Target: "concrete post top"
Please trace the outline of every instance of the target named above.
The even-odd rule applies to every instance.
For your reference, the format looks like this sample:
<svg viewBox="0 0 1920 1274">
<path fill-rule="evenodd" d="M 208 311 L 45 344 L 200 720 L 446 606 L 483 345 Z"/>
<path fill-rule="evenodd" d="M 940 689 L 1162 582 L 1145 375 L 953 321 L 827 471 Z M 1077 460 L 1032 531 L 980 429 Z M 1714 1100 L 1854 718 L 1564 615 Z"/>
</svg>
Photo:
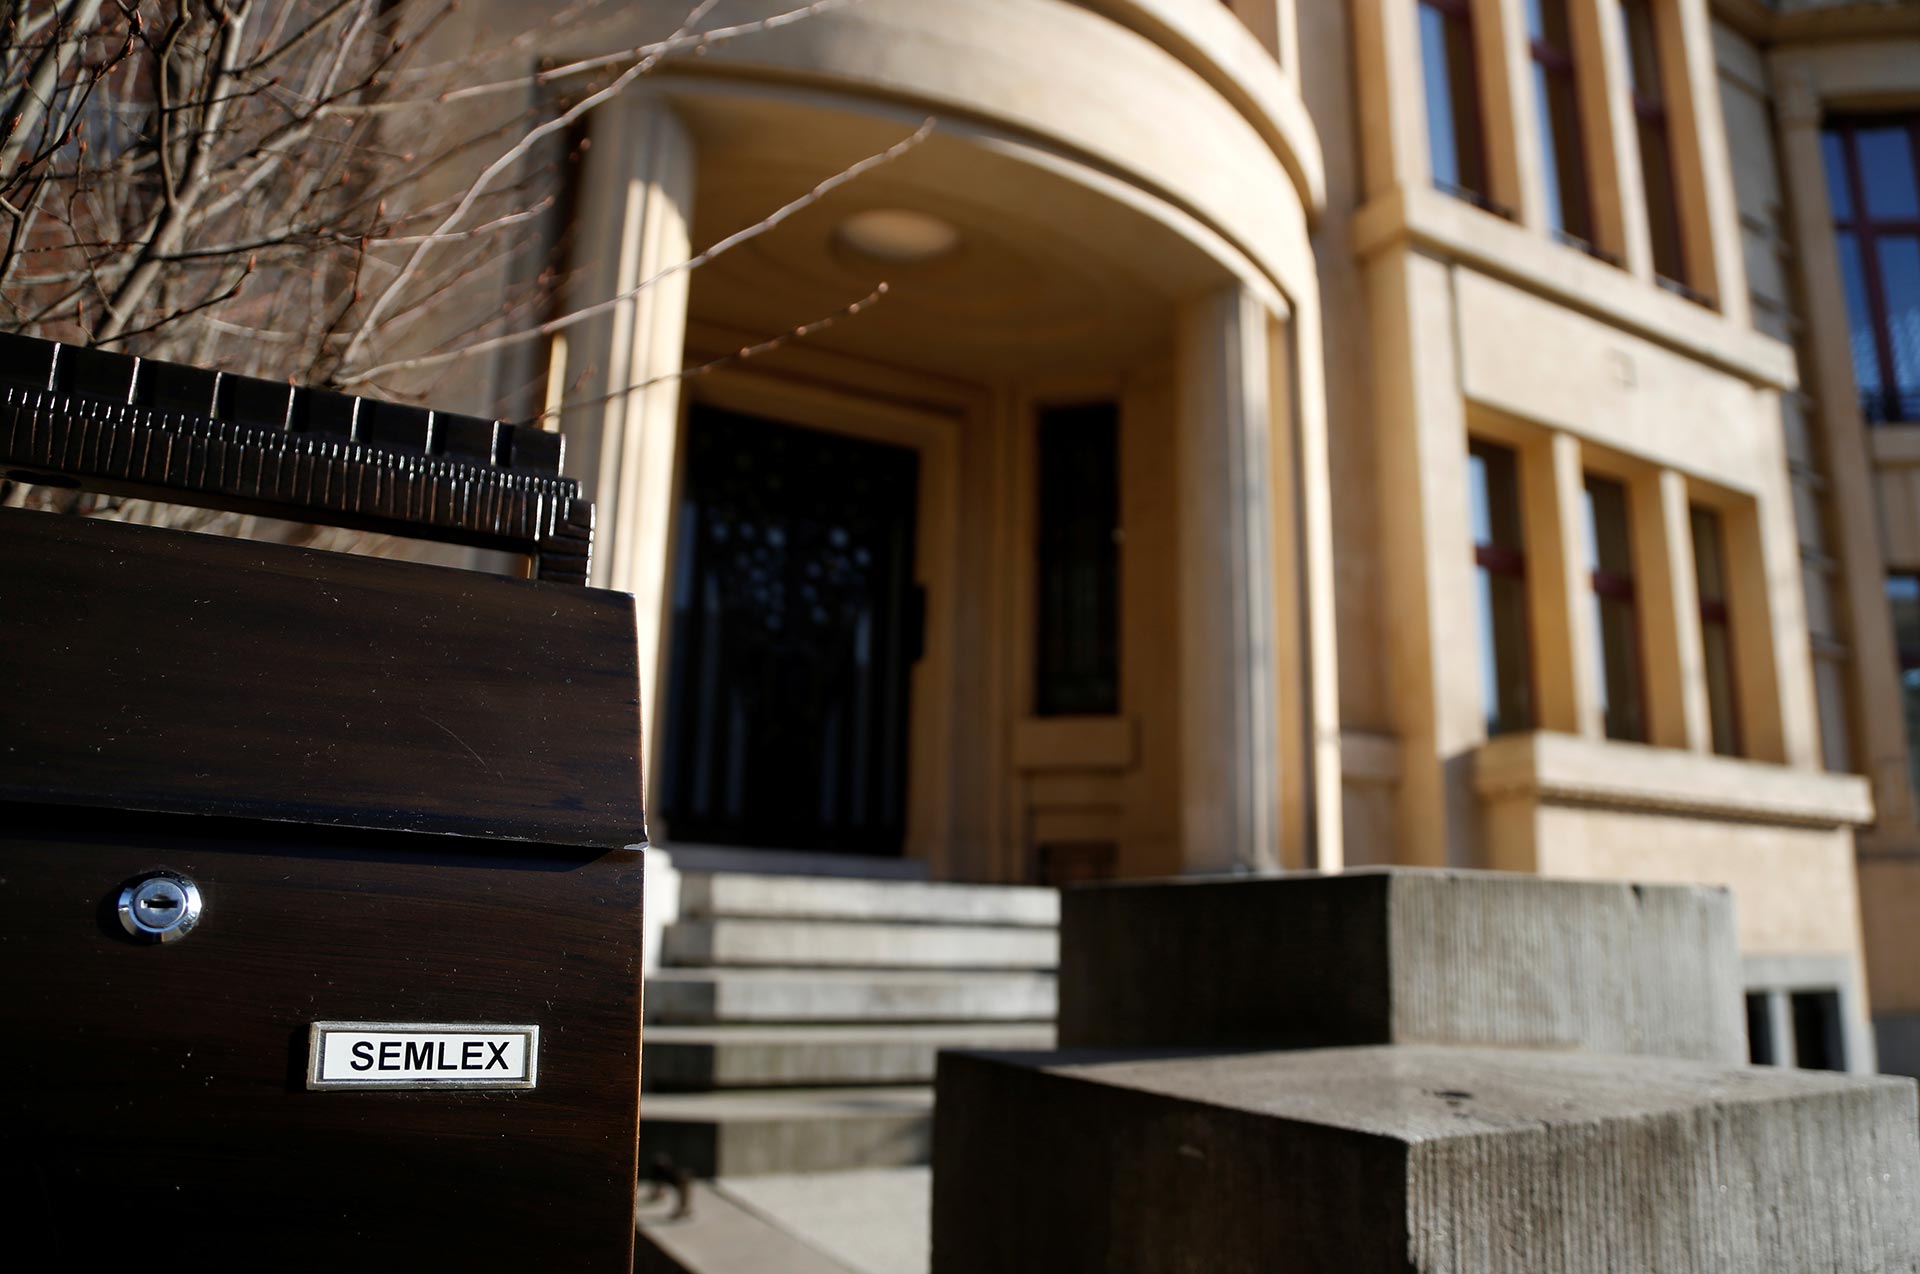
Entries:
<svg viewBox="0 0 1920 1274">
<path fill-rule="evenodd" d="M 1438 1045 L 1394 1045 L 1347 1048 L 1178 1054 L 1137 1050 L 1071 1050 L 1033 1053 L 964 1051 L 943 1054 L 942 1065 L 1008 1067 L 1297 1123 L 1341 1129 L 1413 1145 L 1511 1132 L 1535 1132 L 1561 1126 L 1663 1117 L 1748 1104 L 1818 1099 L 1872 1101 L 1909 1114 L 1903 1133 L 1918 1135 L 1915 1080 L 1900 1076 L 1858 1076 L 1778 1067 L 1728 1066 L 1689 1060 Z"/>
<path fill-rule="evenodd" d="M 1069 889 L 1062 898 L 1060 1039 L 1063 1046 L 1314 1047 L 1384 1043 L 1488 1044 L 1680 1057 L 1734 1064 L 1746 1061 L 1743 986 L 1731 893 L 1723 887 L 1562 881 L 1512 873 L 1394 868 L 1341 873 L 1183 879 Z"/>
</svg>

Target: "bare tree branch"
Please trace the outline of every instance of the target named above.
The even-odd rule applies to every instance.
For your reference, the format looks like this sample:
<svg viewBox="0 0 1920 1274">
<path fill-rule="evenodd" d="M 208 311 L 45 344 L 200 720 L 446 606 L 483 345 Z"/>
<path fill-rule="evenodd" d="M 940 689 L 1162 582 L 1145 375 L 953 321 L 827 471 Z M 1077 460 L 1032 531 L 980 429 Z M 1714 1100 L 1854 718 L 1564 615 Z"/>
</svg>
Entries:
<svg viewBox="0 0 1920 1274">
<path fill-rule="evenodd" d="M 832 175 L 761 220 L 727 236 L 686 260 L 667 266 L 618 295 L 548 321 L 535 328 L 491 338 L 449 350 L 386 363 L 340 379 L 342 385 L 362 384 L 388 374 L 443 365 L 449 362 L 549 336 L 618 307 L 672 275 L 697 269 L 730 249 L 770 231 L 797 212 L 816 203 L 833 190 L 882 165 L 891 162 L 923 142 L 932 132 L 937 121 L 930 116 L 907 138 Z"/>
</svg>

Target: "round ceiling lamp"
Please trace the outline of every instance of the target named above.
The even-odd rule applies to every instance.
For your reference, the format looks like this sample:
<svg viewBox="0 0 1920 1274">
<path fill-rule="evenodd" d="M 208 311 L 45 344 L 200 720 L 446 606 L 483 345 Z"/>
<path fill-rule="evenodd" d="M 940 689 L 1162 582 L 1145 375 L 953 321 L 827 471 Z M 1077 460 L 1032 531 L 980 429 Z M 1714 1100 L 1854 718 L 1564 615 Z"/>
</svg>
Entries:
<svg viewBox="0 0 1920 1274">
<path fill-rule="evenodd" d="M 910 264 L 926 261 L 950 252 L 957 246 L 960 236 L 956 226 L 937 216 L 907 209 L 872 209 L 850 216 L 839 227 L 839 236 L 848 247 L 870 258 L 893 264 Z"/>
</svg>

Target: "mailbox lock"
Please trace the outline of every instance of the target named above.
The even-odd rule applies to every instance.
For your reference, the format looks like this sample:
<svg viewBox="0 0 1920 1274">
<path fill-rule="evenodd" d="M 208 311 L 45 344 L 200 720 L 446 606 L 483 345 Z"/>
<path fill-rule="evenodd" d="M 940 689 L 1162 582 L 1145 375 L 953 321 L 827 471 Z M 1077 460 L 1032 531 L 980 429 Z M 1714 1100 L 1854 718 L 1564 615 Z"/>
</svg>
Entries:
<svg viewBox="0 0 1920 1274">
<path fill-rule="evenodd" d="M 188 877 L 172 872 L 156 870 L 128 881 L 119 893 L 117 909 L 121 924 L 130 935 L 147 942 L 169 942 L 183 937 L 193 929 L 201 914 L 202 898 L 198 887 Z"/>
</svg>

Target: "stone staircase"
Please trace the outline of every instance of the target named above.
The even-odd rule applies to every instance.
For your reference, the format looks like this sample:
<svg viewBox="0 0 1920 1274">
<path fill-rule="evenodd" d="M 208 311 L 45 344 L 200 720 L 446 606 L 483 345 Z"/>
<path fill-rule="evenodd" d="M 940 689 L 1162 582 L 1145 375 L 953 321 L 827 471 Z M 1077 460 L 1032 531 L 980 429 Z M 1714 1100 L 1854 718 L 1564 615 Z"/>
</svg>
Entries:
<svg viewBox="0 0 1920 1274">
<path fill-rule="evenodd" d="M 643 1169 L 661 1155 L 698 1178 L 913 1166 L 929 1161 L 934 1066 L 939 1049 L 1045 1049 L 1054 1043 L 1058 895 L 1049 889 L 721 872 L 677 873 L 677 914 L 661 934 L 660 968 L 647 976 L 641 1152 Z"/>
</svg>

